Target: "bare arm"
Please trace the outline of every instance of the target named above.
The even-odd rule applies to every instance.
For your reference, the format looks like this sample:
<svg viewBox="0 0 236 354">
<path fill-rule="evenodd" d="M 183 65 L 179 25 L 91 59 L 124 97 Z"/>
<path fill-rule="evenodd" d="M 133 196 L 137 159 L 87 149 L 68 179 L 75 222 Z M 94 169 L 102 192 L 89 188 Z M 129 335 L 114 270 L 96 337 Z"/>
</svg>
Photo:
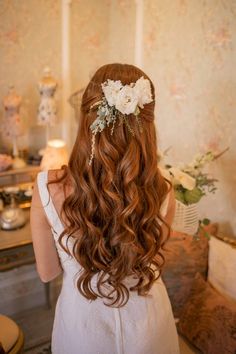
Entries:
<svg viewBox="0 0 236 354">
<path fill-rule="evenodd" d="M 34 186 L 34 190 L 32 200 L 30 215 L 31 230 L 33 245 L 36 261 L 37 270 L 41 280 L 44 282 L 48 282 L 52 280 L 58 276 L 62 271 L 58 255 L 51 230 L 51 227 L 47 218 L 44 211 L 41 201 L 38 189 L 37 180 Z"/>
</svg>

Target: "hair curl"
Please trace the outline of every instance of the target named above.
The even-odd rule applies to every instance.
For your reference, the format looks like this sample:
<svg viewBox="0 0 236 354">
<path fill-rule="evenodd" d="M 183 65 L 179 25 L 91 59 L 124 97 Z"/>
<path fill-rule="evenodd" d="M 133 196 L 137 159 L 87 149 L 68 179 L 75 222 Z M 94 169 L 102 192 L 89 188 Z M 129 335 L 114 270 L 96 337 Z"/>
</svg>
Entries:
<svg viewBox="0 0 236 354">
<path fill-rule="evenodd" d="M 136 291 L 140 295 L 147 295 L 155 280 L 160 276 L 164 261 L 161 250 L 166 240 L 162 229 L 161 222 L 167 227 L 169 238 L 170 228 L 160 215 L 160 207 L 169 190 L 167 181 L 162 177 L 158 168 L 158 158 L 154 120 L 155 91 L 151 81 L 153 102 L 146 104 L 139 114 L 144 132 L 140 132 L 135 118 L 132 114 L 128 117 L 130 126 L 135 132 L 134 138 L 129 132 L 124 124 L 116 124 L 113 136 L 107 128 L 100 134 L 96 135 L 95 155 L 91 167 L 89 161 L 91 145 L 91 132 L 89 128 L 91 124 L 96 118 L 96 111 L 90 113 L 90 106 L 102 98 L 101 84 L 108 79 L 119 80 L 125 85 L 134 82 L 142 76 L 150 80 L 144 72 L 132 65 L 120 64 L 110 64 L 101 67 L 94 75 L 86 88 L 82 98 L 80 120 L 78 134 L 70 158 L 69 163 L 61 180 L 69 180 L 73 187 L 73 193 L 66 198 L 62 207 L 62 215 L 67 226 L 59 238 L 61 246 L 70 254 L 69 250 L 61 241 L 65 237 L 74 238 L 73 256 L 82 268 L 77 280 L 77 287 L 81 294 L 88 299 L 93 300 L 99 297 L 109 300 L 106 305 L 119 307 L 125 305 L 129 298 L 129 291 Z M 135 275 L 137 283 L 129 288 L 124 283 L 125 279 L 130 275 Z M 97 275 L 96 291 L 92 285 L 92 278 Z M 111 291 L 104 291 L 107 285 Z"/>
</svg>

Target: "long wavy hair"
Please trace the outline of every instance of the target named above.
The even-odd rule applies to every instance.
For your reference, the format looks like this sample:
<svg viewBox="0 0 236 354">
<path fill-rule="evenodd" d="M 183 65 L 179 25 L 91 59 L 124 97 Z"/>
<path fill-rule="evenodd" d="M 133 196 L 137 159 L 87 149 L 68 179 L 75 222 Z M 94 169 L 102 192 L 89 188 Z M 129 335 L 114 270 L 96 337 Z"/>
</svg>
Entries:
<svg viewBox="0 0 236 354">
<path fill-rule="evenodd" d="M 82 98 L 79 127 L 77 136 L 68 165 L 59 181 L 70 181 L 73 191 L 64 201 L 62 208 L 62 216 L 65 221 L 65 228 L 59 239 L 62 247 L 75 258 L 82 268 L 78 275 L 77 286 L 80 293 L 89 300 L 94 300 L 98 297 L 103 297 L 105 305 L 119 307 L 125 305 L 129 298 L 130 292 L 136 292 L 140 295 L 146 295 L 160 275 L 164 262 L 164 258 L 161 251 L 166 240 L 169 236 L 170 228 L 160 214 L 160 207 L 170 188 L 168 181 L 163 178 L 158 168 L 159 157 L 157 151 L 157 145 L 154 118 L 155 93 L 153 84 L 145 73 L 133 65 L 119 64 L 110 64 L 101 67 L 93 76 L 84 92 Z M 112 136 L 108 128 L 96 135 L 95 152 L 91 167 L 89 163 L 91 148 L 91 136 L 90 125 L 96 118 L 96 110 L 91 111 L 90 106 L 102 99 L 102 91 L 101 84 L 108 79 L 119 80 L 125 85 L 136 81 L 142 76 L 150 80 L 153 102 L 146 104 L 139 114 L 143 129 L 141 133 L 136 120 L 132 114 L 128 115 L 129 123 L 135 133 L 134 137 L 124 124 L 117 123 Z M 73 251 L 70 251 L 63 241 L 65 237 L 73 238 Z M 137 282 L 131 286 L 125 285 L 125 281 L 130 275 L 134 275 Z M 161 222 L 168 231 L 165 238 Z M 94 276 L 96 280 L 96 288 L 91 284 Z"/>
</svg>

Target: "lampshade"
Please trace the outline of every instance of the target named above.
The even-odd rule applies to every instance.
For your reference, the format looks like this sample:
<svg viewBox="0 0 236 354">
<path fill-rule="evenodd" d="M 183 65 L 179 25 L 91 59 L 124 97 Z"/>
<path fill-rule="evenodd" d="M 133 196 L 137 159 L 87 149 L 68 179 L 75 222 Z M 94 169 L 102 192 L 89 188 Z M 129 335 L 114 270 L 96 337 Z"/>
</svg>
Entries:
<svg viewBox="0 0 236 354">
<path fill-rule="evenodd" d="M 66 165 L 68 162 L 68 153 L 65 142 L 63 140 L 57 139 L 53 139 L 55 140 L 49 140 L 47 144 L 47 146 L 43 153 L 43 156 L 40 167 L 41 167 L 41 170 L 60 169 L 62 165 Z"/>
</svg>

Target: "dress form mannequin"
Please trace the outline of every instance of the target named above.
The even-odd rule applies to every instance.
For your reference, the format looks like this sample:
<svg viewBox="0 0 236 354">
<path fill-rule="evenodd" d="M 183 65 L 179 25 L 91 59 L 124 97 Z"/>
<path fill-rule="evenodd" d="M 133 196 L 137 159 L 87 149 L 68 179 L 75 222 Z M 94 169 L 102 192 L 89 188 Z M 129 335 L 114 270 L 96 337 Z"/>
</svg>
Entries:
<svg viewBox="0 0 236 354">
<path fill-rule="evenodd" d="M 41 99 L 38 110 L 38 124 L 41 125 L 45 125 L 46 127 L 46 140 L 48 143 L 49 137 L 49 126 L 50 126 L 54 125 L 56 121 L 57 115 L 56 101 L 54 97 L 57 86 L 57 83 L 55 79 L 51 76 L 51 72 L 49 68 L 45 68 L 44 70 L 44 74 L 42 78 L 39 82 L 38 85 L 41 98 Z"/>
<path fill-rule="evenodd" d="M 13 144 L 13 154 L 12 152 L 14 158 L 13 163 L 13 168 L 21 168 L 25 166 L 25 163 L 23 159 L 19 158 L 19 153 L 17 145 L 17 138 L 22 135 L 23 135 L 24 131 L 23 127 L 23 123 L 19 113 L 22 100 L 21 96 L 16 93 L 14 88 L 15 87 L 11 86 L 7 95 L 3 98 L 4 112 L 3 131 L 4 135 L 12 140 Z"/>
</svg>

